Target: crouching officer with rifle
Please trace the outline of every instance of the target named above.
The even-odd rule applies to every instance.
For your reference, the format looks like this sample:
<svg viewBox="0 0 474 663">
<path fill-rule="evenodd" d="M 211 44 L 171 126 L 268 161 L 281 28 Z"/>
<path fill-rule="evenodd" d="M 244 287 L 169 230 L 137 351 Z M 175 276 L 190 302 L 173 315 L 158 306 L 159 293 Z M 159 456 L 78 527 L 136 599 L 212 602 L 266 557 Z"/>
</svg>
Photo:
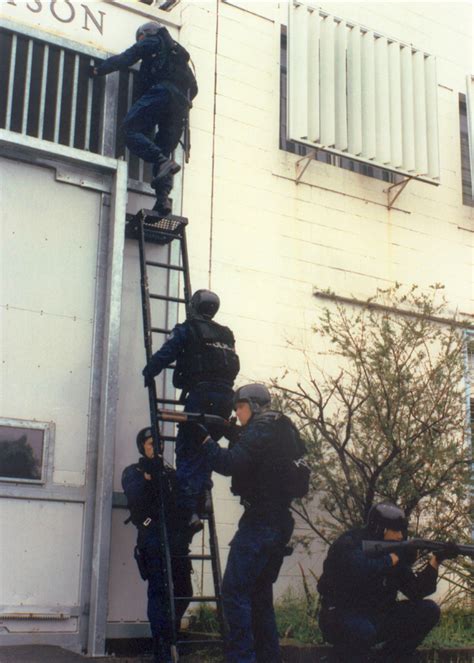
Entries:
<svg viewBox="0 0 474 663">
<path fill-rule="evenodd" d="M 142 578 L 148 582 L 148 614 L 153 640 L 154 663 L 171 663 L 170 652 L 170 616 L 167 610 L 169 599 L 165 582 L 165 565 L 160 544 L 159 507 L 155 487 L 152 483 L 152 474 L 156 469 L 151 428 L 144 428 L 137 435 L 137 447 L 141 456 L 138 462 L 125 468 L 122 475 L 122 484 L 130 511 L 130 519 L 138 530 L 135 557 Z M 174 593 L 175 597 L 191 597 L 193 593 L 191 579 L 191 561 L 185 557 L 189 553 L 190 533 L 186 520 L 180 515 L 175 502 L 175 482 L 174 471 L 166 468 L 162 481 L 167 519 L 167 526 L 171 557 L 172 574 Z M 190 602 L 177 600 L 175 614 L 177 628 Z"/>
<path fill-rule="evenodd" d="M 370 509 L 365 527 L 348 531 L 342 535 L 330 546 L 317 589 L 323 598 L 320 616 L 320 626 L 325 640 L 334 645 L 334 651 L 340 662 L 360 663 L 375 660 L 391 663 L 412 662 L 418 661 L 416 649 L 440 618 L 440 611 L 436 602 L 424 598 L 436 591 L 439 564 L 446 559 L 452 559 L 459 553 L 455 544 L 445 544 L 444 548 L 437 550 L 421 572 L 415 573 L 411 568 L 417 557 L 416 548 L 400 547 L 395 552 L 383 551 L 374 556 L 372 552 L 364 552 L 365 542 L 387 542 L 391 544 L 399 543 L 406 539 L 408 522 L 403 511 L 389 501 L 375 505 Z M 384 643 L 377 659 L 372 657 L 372 649 L 376 643 Z M 404 593 L 408 600 L 397 601 L 398 592 Z"/>
<path fill-rule="evenodd" d="M 250 384 L 237 389 L 234 399 L 234 407 L 241 426 L 239 435 L 234 434 L 228 449 L 221 448 L 201 426 L 203 446 L 211 468 L 224 476 L 232 476 L 232 491 L 240 497 L 245 510 L 232 541 L 222 585 L 222 596 L 225 615 L 229 628 L 227 662 L 234 663 L 277 663 L 281 660 L 273 603 L 272 584 L 276 581 L 285 555 L 291 554 L 291 548 L 287 547 L 294 525 L 290 510 L 291 499 L 306 494 L 309 483 L 309 470 L 301 459 L 305 449 L 297 431 L 290 419 L 281 413 L 270 410 L 270 393 L 263 384 Z"/>
</svg>

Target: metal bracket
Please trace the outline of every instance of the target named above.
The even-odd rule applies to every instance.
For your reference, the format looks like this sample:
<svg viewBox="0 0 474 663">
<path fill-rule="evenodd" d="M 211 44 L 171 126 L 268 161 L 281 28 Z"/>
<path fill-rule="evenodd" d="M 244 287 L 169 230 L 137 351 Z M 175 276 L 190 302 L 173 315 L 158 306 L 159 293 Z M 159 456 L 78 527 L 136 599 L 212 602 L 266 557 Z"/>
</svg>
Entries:
<svg viewBox="0 0 474 663">
<path fill-rule="evenodd" d="M 403 191 L 407 185 L 410 181 L 417 178 L 412 177 L 408 177 L 400 182 L 391 185 L 391 186 L 384 190 L 384 193 L 387 193 L 387 204 L 388 210 L 392 208 L 396 200 Z M 391 194 L 394 189 L 397 189 L 395 193 Z"/>
<path fill-rule="evenodd" d="M 296 177 L 296 183 L 299 183 L 310 162 L 316 158 L 317 150 L 313 149 L 306 155 L 300 159 L 295 163 Z M 300 165 L 304 162 L 302 166 Z"/>
</svg>

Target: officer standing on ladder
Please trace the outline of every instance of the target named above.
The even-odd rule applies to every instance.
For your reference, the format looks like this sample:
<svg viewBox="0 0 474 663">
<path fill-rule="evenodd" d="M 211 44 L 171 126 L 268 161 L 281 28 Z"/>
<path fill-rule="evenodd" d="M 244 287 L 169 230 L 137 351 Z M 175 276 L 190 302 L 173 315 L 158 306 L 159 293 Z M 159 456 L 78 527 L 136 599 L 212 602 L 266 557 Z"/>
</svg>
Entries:
<svg viewBox="0 0 474 663">
<path fill-rule="evenodd" d="M 138 463 L 128 466 L 122 473 L 122 484 L 130 511 L 130 519 L 138 530 L 135 558 L 142 578 L 148 581 L 148 616 L 153 638 L 154 663 L 171 663 L 170 652 L 171 637 L 169 616 L 167 610 L 169 599 L 165 582 L 165 561 L 162 556 L 160 544 L 159 509 L 155 489 L 152 483 L 152 474 L 155 467 L 152 433 L 150 428 L 144 428 L 137 435 L 137 446 L 141 456 Z M 164 488 L 170 551 L 172 559 L 172 570 L 174 593 L 176 597 L 192 597 L 191 562 L 187 558 L 191 536 L 190 530 L 179 516 L 175 501 L 176 489 L 173 469 L 166 469 L 162 478 Z M 175 610 L 176 622 L 178 627 L 190 601 L 177 601 Z"/>
<path fill-rule="evenodd" d="M 230 544 L 230 549 L 222 587 L 222 597 L 225 616 L 229 626 L 228 663 L 281 663 L 281 658 L 273 602 L 273 583 L 277 580 L 284 556 L 293 551 L 287 545 L 295 525 L 289 509 L 292 499 L 306 495 L 309 485 L 309 470 L 302 459 L 305 449 L 297 431 L 290 419 L 281 413 L 270 409 L 271 399 L 268 389 L 263 384 L 249 384 L 236 390 L 234 401 L 236 413 L 241 425 L 241 432 L 227 449 L 221 448 L 204 427 L 199 426 L 203 447 L 212 469 L 223 475 L 232 477 L 232 491 L 240 497 L 245 510 L 238 526 L 238 530 Z"/>
<path fill-rule="evenodd" d="M 125 70 L 138 61 L 142 61 L 138 75 L 139 89 L 139 97 L 128 111 L 122 126 L 125 136 L 125 142 L 130 151 L 145 161 L 153 164 L 153 178 L 151 185 L 155 190 L 157 199 L 154 209 L 165 216 L 171 212 L 171 202 L 168 197 L 173 185 L 173 175 L 180 171 L 180 166 L 171 157 L 179 142 L 187 115 L 198 90 L 196 80 L 189 64 L 190 56 L 186 49 L 173 39 L 167 29 L 158 22 L 152 21 L 141 25 L 136 32 L 136 44 L 122 53 L 111 57 L 92 68 L 92 75 L 97 76 L 105 75 L 118 70 Z M 153 143 L 148 136 L 158 124 L 158 130 Z"/>
<path fill-rule="evenodd" d="M 235 350 L 235 338 L 230 328 L 217 324 L 213 319 L 219 308 L 220 302 L 218 295 L 208 290 L 198 290 L 193 294 L 190 304 L 190 315 L 186 321 L 175 326 L 166 342 L 152 357 L 142 372 L 147 382 L 176 360 L 173 381 L 174 386 L 182 390 L 181 399 L 185 411 L 217 415 L 227 419 L 232 411 L 233 385 L 240 368 L 239 360 Z M 209 490 L 212 486 L 210 466 L 200 444 L 200 434 L 196 437 L 196 427 L 192 424 L 180 424 L 176 444 L 176 476 L 178 484 L 178 505 L 189 515 L 188 524 L 192 531 L 196 532 L 204 527 L 198 513 L 210 510 L 211 503 Z M 217 441 L 224 433 L 222 427 L 211 427 L 210 432 Z"/>
</svg>

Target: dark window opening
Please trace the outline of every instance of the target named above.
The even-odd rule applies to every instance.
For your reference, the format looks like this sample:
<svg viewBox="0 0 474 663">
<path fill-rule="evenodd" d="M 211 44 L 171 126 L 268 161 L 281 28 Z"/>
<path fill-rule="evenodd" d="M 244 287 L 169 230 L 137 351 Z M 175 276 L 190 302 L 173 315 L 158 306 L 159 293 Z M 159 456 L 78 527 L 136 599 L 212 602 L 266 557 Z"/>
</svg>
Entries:
<svg viewBox="0 0 474 663">
<path fill-rule="evenodd" d="M 0 425 L 0 480 L 10 480 L 40 482 L 44 482 L 43 470 L 46 447 L 45 430 L 5 425 Z"/>
<path fill-rule="evenodd" d="M 312 148 L 306 145 L 287 138 L 287 96 L 288 92 L 287 75 L 287 30 L 286 26 L 281 26 L 280 59 L 280 136 L 279 145 L 282 150 L 302 156 L 308 155 Z M 315 147 L 316 151 L 316 160 L 360 174 L 392 183 L 399 181 L 396 173 L 352 159 L 348 157 L 343 157 Z"/>
<path fill-rule="evenodd" d="M 474 206 L 474 202 L 472 188 L 472 178 L 470 158 L 470 150 L 468 125 L 466 96 L 463 94 L 459 94 L 460 136 L 461 160 L 462 192 L 463 205 Z"/>
</svg>

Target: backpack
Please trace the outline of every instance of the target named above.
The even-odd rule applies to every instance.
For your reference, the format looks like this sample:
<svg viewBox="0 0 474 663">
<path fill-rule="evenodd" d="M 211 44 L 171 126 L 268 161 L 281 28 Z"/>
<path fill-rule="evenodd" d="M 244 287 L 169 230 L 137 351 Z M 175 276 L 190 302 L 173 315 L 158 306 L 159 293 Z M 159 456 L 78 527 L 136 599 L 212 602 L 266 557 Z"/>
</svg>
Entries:
<svg viewBox="0 0 474 663">
<path fill-rule="evenodd" d="M 160 65 L 159 76 L 172 81 L 182 90 L 189 94 L 189 99 L 193 100 L 198 91 L 196 79 L 190 65 L 190 55 L 187 49 L 173 39 L 166 28 L 161 28 L 159 32 L 166 46 L 166 53 Z"/>
<path fill-rule="evenodd" d="M 287 416 L 281 415 L 276 422 L 278 434 L 278 439 L 268 462 L 268 466 L 273 476 L 273 480 L 279 487 L 281 492 L 290 499 L 297 499 L 305 497 L 309 491 L 311 471 L 309 466 L 304 457 L 306 453 L 306 448 L 295 425 Z"/>
</svg>

